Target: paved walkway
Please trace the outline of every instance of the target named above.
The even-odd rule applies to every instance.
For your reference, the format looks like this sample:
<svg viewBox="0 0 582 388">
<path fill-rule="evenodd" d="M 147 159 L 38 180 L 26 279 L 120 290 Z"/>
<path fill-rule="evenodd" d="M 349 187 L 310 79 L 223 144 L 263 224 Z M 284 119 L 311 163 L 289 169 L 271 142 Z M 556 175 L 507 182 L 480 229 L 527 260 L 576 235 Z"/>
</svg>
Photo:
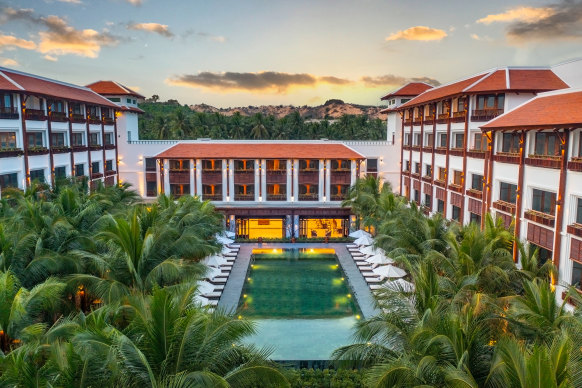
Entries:
<svg viewBox="0 0 582 388">
<path fill-rule="evenodd" d="M 250 257 L 254 248 L 334 248 L 340 264 L 347 278 L 351 289 L 357 301 L 364 318 L 369 318 L 380 313 L 376 307 L 374 298 L 370 289 L 350 254 L 347 250 L 344 243 L 331 243 L 327 244 L 321 243 L 268 243 L 258 244 L 254 243 L 252 244 L 242 244 L 230 275 L 218 304 L 218 308 L 222 309 L 228 313 L 233 314 L 236 312 L 250 263 Z"/>
</svg>

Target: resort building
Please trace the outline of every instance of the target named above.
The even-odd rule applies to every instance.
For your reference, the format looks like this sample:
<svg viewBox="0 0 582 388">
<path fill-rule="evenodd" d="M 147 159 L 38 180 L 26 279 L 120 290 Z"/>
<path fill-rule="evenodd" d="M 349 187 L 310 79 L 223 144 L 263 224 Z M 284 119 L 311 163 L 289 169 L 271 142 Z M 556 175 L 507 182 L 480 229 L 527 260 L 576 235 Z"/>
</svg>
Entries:
<svg viewBox="0 0 582 388">
<path fill-rule="evenodd" d="M 503 219 L 506 225 L 515 224 L 515 237 L 539 246 L 541 259 L 552 259 L 559 269 L 559 281 L 569 284 L 580 284 L 582 272 L 582 171 L 580 164 L 582 153 L 581 127 L 582 90 L 575 88 L 582 87 L 582 61 L 573 61 L 550 68 L 498 68 L 451 83 L 430 89 L 387 113 L 396 117 L 401 133 L 401 194 L 422 206 L 426 213 L 440 212 L 450 219 L 466 224 L 470 222 L 483 223 L 487 212 Z M 519 259 L 515 249 L 514 260 Z"/>
</svg>

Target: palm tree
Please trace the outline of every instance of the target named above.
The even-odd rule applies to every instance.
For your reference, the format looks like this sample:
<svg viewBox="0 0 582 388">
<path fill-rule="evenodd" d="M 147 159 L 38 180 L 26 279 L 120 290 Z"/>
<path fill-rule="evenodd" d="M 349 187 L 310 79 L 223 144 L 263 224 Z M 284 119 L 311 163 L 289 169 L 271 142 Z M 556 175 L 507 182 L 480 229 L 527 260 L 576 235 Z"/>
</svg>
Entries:
<svg viewBox="0 0 582 388">
<path fill-rule="evenodd" d="M 253 117 L 254 126 L 251 130 L 250 135 L 255 139 L 265 139 L 269 137 L 269 132 L 265 126 L 264 123 L 264 116 L 260 113 L 256 113 Z"/>
</svg>

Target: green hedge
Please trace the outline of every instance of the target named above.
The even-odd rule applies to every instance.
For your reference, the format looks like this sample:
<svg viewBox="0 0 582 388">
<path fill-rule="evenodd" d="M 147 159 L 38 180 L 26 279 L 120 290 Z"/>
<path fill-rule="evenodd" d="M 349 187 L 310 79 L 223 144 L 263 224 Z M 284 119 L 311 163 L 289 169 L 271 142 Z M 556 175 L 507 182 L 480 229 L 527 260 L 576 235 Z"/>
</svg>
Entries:
<svg viewBox="0 0 582 388">
<path fill-rule="evenodd" d="M 292 369 L 284 372 L 291 385 L 292 388 L 356 388 L 365 387 L 363 380 L 363 372 L 356 370 L 340 370 L 326 369 L 322 370 L 312 369 Z"/>
</svg>

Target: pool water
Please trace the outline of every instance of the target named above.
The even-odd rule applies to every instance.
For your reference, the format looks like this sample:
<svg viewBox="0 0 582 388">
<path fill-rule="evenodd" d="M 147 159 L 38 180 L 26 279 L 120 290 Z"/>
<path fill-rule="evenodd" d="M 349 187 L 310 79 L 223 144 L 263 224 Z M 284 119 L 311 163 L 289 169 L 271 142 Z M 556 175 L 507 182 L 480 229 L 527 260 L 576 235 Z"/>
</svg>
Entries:
<svg viewBox="0 0 582 388">
<path fill-rule="evenodd" d="M 268 346 L 275 349 L 271 357 L 276 360 L 327 360 L 334 349 L 349 344 L 353 326 L 360 317 L 357 305 L 333 250 L 322 251 L 306 249 L 278 250 L 272 252 L 254 250 L 250 268 L 241 297 L 239 314 L 258 322 L 258 333 L 247 341 L 259 346 Z"/>
</svg>

